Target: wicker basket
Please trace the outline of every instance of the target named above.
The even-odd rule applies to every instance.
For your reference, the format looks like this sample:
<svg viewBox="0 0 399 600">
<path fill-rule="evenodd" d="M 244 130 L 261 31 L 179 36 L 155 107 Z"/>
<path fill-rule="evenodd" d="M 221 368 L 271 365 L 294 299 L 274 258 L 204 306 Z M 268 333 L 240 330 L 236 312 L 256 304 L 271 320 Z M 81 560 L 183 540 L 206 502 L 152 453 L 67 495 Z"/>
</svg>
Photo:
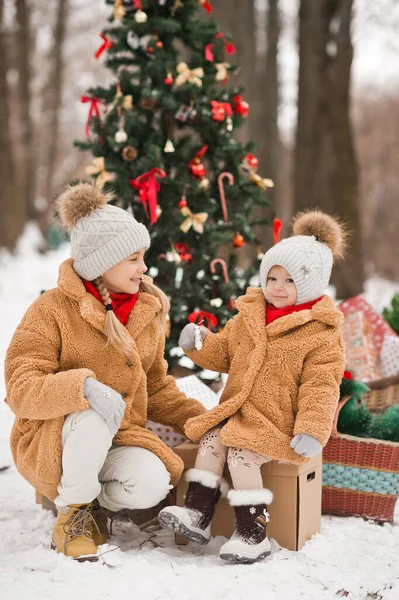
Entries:
<svg viewBox="0 0 399 600">
<path fill-rule="evenodd" d="M 339 433 L 337 427 L 339 412 L 349 398 L 349 396 L 340 401 L 335 418 L 331 437 L 323 451 L 323 471 L 322 512 L 344 516 L 359 516 L 381 522 L 393 522 L 395 506 L 399 493 L 399 443 L 353 436 Z M 392 404 L 385 401 L 385 406 Z M 382 400 L 378 407 L 382 408 Z"/>
</svg>

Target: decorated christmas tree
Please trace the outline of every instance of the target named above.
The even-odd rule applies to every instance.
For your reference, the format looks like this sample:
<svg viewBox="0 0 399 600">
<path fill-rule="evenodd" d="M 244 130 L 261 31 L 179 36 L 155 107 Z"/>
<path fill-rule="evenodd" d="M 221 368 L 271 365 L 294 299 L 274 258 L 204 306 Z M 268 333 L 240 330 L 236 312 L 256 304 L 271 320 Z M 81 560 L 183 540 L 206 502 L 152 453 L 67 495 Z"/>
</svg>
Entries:
<svg viewBox="0 0 399 600">
<path fill-rule="evenodd" d="M 114 83 L 108 87 L 93 87 L 80 99 L 88 105 L 86 141 L 76 142 L 79 148 L 91 151 L 94 161 L 85 171 L 104 189 L 115 191 L 118 203 L 149 227 L 152 241 L 146 260 L 155 283 L 165 291 L 171 301 L 170 322 L 167 326 L 167 356 L 170 363 L 174 360 L 169 351 L 176 346 L 180 331 L 188 321 L 201 322 L 217 332 L 234 313 L 233 299 L 244 292 L 262 257 L 260 243 L 254 232 L 254 226 L 268 224 L 269 218 L 252 218 L 255 207 L 269 207 L 265 192 L 273 183 L 259 175 L 253 143 L 241 144 L 234 140 L 235 131 L 247 117 L 250 108 L 243 96 L 243 90 L 234 86 L 234 76 L 238 68 L 233 62 L 235 48 L 229 36 L 221 31 L 218 22 L 205 16 L 213 7 L 203 0 L 106 0 L 110 7 L 110 20 L 101 33 L 101 42 L 96 54 L 114 74 Z M 257 258 L 247 270 L 239 266 L 242 247 L 253 244 Z"/>
</svg>

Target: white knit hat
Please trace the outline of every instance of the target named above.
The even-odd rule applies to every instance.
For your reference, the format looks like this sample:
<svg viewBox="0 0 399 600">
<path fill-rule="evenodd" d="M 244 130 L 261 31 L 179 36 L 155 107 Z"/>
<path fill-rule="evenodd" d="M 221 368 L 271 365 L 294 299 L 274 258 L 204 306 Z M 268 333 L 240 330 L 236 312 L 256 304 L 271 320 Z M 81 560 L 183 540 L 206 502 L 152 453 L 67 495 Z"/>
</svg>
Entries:
<svg viewBox="0 0 399 600">
<path fill-rule="evenodd" d="M 62 223 L 69 233 L 71 241 L 71 255 L 74 259 L 73 268 L 78 275 L 87 280 L 92 281 L 129 256 L 141 249 L 148 249 L 150 245 L 150 238 L 147 228 L 124 210 L 108 203 L 112 195 L 103 193 L 100 189 L 89 183 L 82 183 L 69 187 L 58 199 L 58 210 Z"/>
<path fill-rule="evenodd" d="M 329 282 L 334 259 L 342 258 L 345 250 L 347 233 L 337 219 L 320 211 L 309 211 L 298 214 L 294 219 L 293 232 L 293 237 L 282 240 L 265 253 L 260 266 L 260 279 L 262 289 L 266 297 L 266 286 L 268 273 L 273 266 L 278 265 L 286 269 L 294 281 L 297 291 L 296 305 L 315 300 L 323 294 Z"/>
</svg>

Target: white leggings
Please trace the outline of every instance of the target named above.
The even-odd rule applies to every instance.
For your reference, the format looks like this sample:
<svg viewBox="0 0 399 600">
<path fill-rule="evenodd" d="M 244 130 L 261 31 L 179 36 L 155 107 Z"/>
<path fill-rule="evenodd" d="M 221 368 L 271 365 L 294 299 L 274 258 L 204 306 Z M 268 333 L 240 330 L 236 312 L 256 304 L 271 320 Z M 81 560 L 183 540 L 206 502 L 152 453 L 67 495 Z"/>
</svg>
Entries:
<svg viewBox="0 0 399 600">
<path fill-rule="evenodd" d="M 55 503 L 59 508 L 74 504 L 86 504 L 97 498 L 102 506 L 112 511 L 117 511 L 124 508 L 131 509 L 145 509 L 156 505 L 164 498 L 172 487 L 170 483 L 170 476 L 163 463 L 155 454 L 143 448 L 130 446 L 120 446 L 112 448 L 113 436 L 103 418 L 93 408 L 69 414 L 65 420 L 62 431 L 62 476 Z"/>
</svg>

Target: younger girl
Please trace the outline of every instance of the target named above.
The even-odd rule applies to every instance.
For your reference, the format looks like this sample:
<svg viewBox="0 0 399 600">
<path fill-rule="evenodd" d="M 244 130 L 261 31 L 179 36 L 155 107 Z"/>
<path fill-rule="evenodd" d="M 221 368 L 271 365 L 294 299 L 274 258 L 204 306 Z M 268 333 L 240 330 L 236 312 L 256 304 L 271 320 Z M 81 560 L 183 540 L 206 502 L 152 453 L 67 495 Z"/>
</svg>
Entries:
<svg viewBox="0 0 399 600">
<path fill-rule="evenodd" d="M 226 459 L 234 488 L 227 494 L 236 516 L 235 530 L 231 539 L 220 548 L 220 558 L 234 562 L 254 562 L 271 553 L 266 528 L 268 519 L 267 506 L 272 500 L 272 493 L 263 487 L 260 467 L 271 459 L 300 464 L 321 451 L 329 437 L 339 396 L 339 388 L 344 368 L 344 348 L 339 326 L 343 317 L 330 298 L 323 293 L 329 281 L 334 258 L 342 256 L 345 243 L 345 232 L 334 218 L 317 211 L 299 214 L 294 223 L 294 236 L 278 243 L 265 254 L 260 267 L 261 288 L 249 288 L 246 295 L 236 300 L 238 314 L 229 321 L 222 332 L 214 334 L 202 326 L 203 349 L 195 349 L 196 325 L 190 324 L 183 329 L 179 342 L 190 358 L 202 368 L 230 374 L 219 405 L 205 414 L 192 418 L 186 423 L 185 432 L 192 440 L 201 440 L 195 466 L 186 473 L 189 484 L 184 507 L 166 507 L 159 514 L 160 525 L 176 531 L 197 543 L 207 543 L 210 536 L 210 524 L 223 487 L 222 475 Z"/>
<path fill-rule="evenodd" d="M 106 202 L 111 198 L 92 185 L 83 183 L 70 188 L 60 197 L 58 205 L 61 220 L 70 233 L 72 258 L 61 264 L 57 288 L 45 292 L 30 307 L 15 332 L 6 356 L 5 371 L 8 402 L 16 417 L 11 437 L 13 457 L 19 472 L 40 492 L 56 502 L 58 516 L 52 539 L 52 548 L 74 558 L 96 554 L 98 545 L 108 540 L 107 520 L 101 506 L 111 510 L 149 508 L 160 502 L 180 477 L 184 464 L 159 438 L 146 429 L 146 420 L 151 419 L 169 425 L 182 432 L 187 419 L 202 414 L 205 410 L 197 401 L 187 398 L 178 390 L 173 377 L 167 375 L 167 364 L 164 359 L 165 319 L 169 306 L 166 296 L 145 275 L 144 252 L 151 245 L 148 230 L 125 211 Z"/>
</svg>

